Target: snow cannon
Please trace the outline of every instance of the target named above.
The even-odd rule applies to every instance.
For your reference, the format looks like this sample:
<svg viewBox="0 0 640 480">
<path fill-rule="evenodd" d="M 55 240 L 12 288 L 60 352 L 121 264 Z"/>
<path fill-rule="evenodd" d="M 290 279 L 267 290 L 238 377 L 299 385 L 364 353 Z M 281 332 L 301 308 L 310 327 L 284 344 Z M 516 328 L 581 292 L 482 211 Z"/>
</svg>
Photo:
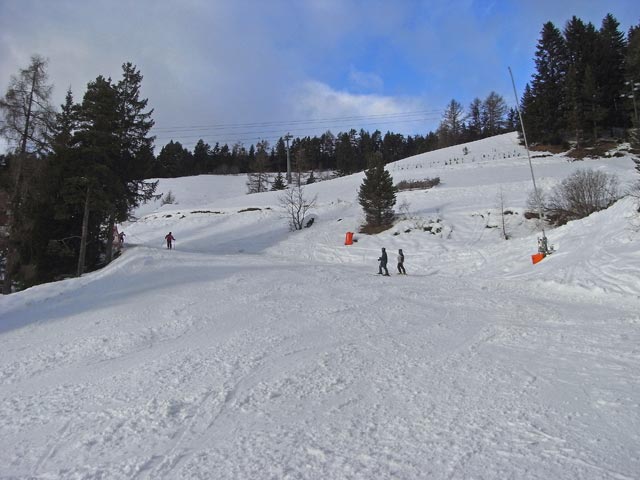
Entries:
<svg viewBox="0 0 640 480">
<path fill-rule="evenodd" d="M 352 245 L 353 243 L 353 237 L 354 233 L 352 232 L 346 232 L 345 243 L 345 245 Z"/>
<path fill-rule="evenodd" d="M 531 254 L 532 263 L 534 264 L 538 263 L 544 259 L 546 255 L 543 253 L 540 252 L 532 255 Z"/>
<path fill-rule="evenodd" d="M 543 236 L 538 238 L 538 253 L 531 256 L 533 265 L 539 262 L 547 256 L 554 252 L 554 245 L 549 245 L 548 240 L 543 233 Z"/>
</svg>

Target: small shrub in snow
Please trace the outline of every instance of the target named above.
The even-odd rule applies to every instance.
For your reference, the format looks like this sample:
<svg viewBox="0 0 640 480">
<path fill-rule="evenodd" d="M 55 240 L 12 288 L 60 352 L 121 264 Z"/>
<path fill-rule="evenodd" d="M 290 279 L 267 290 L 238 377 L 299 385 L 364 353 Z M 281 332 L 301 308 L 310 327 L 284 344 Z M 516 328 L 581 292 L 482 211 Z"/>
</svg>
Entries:
<svg viewBox="0 0 640 480">
<path fill-rule="evenodd" d="M 278 172 L 277 177 L 276 175 L 275 179 L 272 184 L 271 190 L 273 191 L 277 191 L 286 189 L 286 184 L 283 177 L 281 172 Z"/>
<path fill-rule="evenodd" d="M 410 204 L 405 198 L 400 204 L 398 208 L 400 218 L 404 219 L 408 219 L 409 217 Z"/>
<path fill-rule="evenodd" d="M 170 189 L 162 198 L 161 196 L 161 205 L 171 204 L 175 204 L 176 199 L 174 195 Z"/>
<path fill-rule="evenodd" d="M 439 176 L 434 178 L 429 178 L 421 180 L 404 180 L 399 182 L 396 187 L 399 191 L 421 189 L 427 189 L 432 188 L 440 184 L 440 180 Z"/>
<path fill-rule="evenodd" d="M 556 226 L 563 225 L 572 220 L 584 218 L 595 212 L 608 208 L 620 198 L 618 177 L 599 171 L 581 169 L 566 178 L 554 188 L 548 198 L 542 200 L 543 213 L 549 223 Z"/>
<path fill-rule="evenodd" d="M 307 199 L 304 194 L 304 188 L 300 185 L 292 186 L 283 191 L 279 198 L 280 205 L 289 221 L 289 226 L 291 231 L 302 229 L 305 222 L 305 217 L 309 214 L 310 210 L 314 208 L 317 200 L 317 195 L 311 199 Z"/>
</svg>

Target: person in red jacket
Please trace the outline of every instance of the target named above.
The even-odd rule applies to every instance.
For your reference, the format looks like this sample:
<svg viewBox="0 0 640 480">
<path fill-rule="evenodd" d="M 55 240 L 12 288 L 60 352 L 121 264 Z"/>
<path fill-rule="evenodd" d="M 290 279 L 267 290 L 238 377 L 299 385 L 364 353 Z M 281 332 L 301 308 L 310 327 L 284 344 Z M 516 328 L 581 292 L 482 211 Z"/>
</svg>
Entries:
<svg viewBox="0 0 640 480">
<path fill-rule="evenodd" d="M 172 242 L 175 241 L 175 238 L 173 237 L 172 232 L 170 232 L 165 236 L 166 244 L 167 242 L 167 247 L 168 249 L 172 249 Z"/>
</svg>

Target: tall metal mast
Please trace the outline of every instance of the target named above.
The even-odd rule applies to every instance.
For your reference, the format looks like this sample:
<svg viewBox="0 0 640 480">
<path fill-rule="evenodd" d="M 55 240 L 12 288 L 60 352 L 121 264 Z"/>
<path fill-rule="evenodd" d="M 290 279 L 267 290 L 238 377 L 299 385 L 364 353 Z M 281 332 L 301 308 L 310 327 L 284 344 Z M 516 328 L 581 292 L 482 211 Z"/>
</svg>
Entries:
<svg viewBox="0 0 640 480">
<path fill-rule="evenodd" d="M 515 83 L 512 71 L 510 67 L 508 67 L 512 83 L 516 103 L 516 107 L 520 121 L 520 125 L 522 129 L 523 137 L 527 153 L 534 190 L 534 194 L 536 198 L 537 203 L 539 223 L 542 234 L 542 244 L 545 250 L 544 254 L 548 253 L 547 240 L 545 232 L 542 211 L 542 201 L 538 191 L 532 164 L 530 152 L 523 121 L 519 104 L 519 98 L 516 90 Z"/>
</svg>

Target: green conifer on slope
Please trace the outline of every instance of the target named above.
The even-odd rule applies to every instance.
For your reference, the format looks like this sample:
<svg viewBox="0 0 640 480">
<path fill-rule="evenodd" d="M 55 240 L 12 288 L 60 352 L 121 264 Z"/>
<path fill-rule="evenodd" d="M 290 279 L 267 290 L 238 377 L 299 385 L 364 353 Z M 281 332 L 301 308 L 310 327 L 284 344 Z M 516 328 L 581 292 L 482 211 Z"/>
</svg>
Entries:
<svg viewBox="0 0 640 480">
<path fill-rule="evenodd" d="M 365 171 L 365 177 L 359 191 L 358 198 L 360 204 L 363 208 L 365 214 L 366 226 L 375 228 L 391 226 L 395 215 L 393 209 L 396 202 L 396 195 L 397 189 L 393 184 L 393 179 L 385 167 L 382 156 L 379 153 L 374 155 L 370 162 L 368 170 Z"/>
</svg>

